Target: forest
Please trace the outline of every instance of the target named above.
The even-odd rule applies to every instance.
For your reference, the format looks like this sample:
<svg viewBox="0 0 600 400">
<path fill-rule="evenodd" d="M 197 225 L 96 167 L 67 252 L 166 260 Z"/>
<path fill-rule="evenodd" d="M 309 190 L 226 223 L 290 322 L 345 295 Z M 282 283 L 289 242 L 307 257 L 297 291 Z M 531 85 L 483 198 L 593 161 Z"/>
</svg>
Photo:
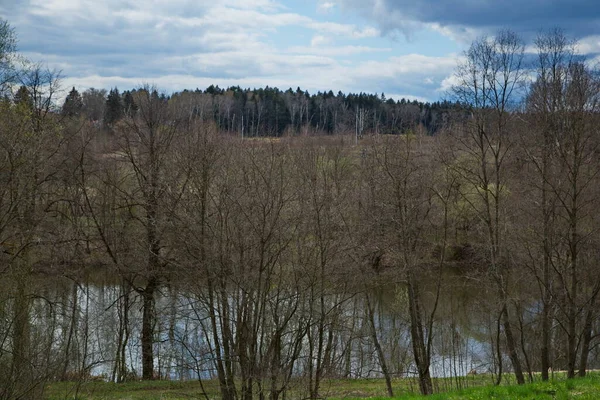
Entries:
<svg viewBox="0 0 600 400">
<path fill-rule="evenodd" d="M 290 88 L 284 92 L 276 88 L 242 89 L 238 86 L 222 89 L 211 85 L 203 91 L 199 90 L 178 92 L 168 95 L 156 92 L 162 100 L 186 109 L 194 119 L 213 122 L 221 133 L 236 134 L 243 138 L 345 134 L 353 134 L 360 137 L 364 134 L 399 134 L 418 129 L 433 135 L 451 120 L 465 119 L 468 115 L 468 105 L 447 101 L 424 103 L 416 101 L 386 99 L 385 94 L 378 95 L 361 93 L 347 95 L 340 92 L 335 96 L 332 91 L 312 95 L 298 87 L 295 92 Z M 136 96 L 137 89 L 127 90 L 122 93 L 116 88 L 109 90 L 90 88 L 81 93 L 72 87 L 63 105 L 62 112 L 69 116 L 81 116 L 110 130 L 119 121 L 137 111 Z M 24 95 L 27 90 L 24 86 L 20 89 Z"/>
<path fill-rule="evenodd" d="M 488 374 L 497 385 L 510 374 L 517 383 L 547 379 L 559 369 L 572 379 L 600 366 L 599 244 L 600 210 L 600 74 L 576 52 L 576 44 L 558 29 L 542 33 L 530 44 L 509 30 L 473 41 L 456 69 L 451 100 L 431 104 L 385 99 L 385 95 L 317 93 L 272 89 L 211 88 L 167 95 L 148 85 L 128 91 L 89 89 L 80 94 L 74 87 L 60 103 L 60 75 L 17 54 L 15 33 L 5 21 L 0 26 L 0 282 L 0 399 L 40 399 L 51 381 L 71 382 L 74 388 L 88 381 L 191 380 L 217 382 L 221 400 L 321 398 L 327 379 L 380 378 L 389 396 L 394 396 L 393 379 L 415 377 L 422 395 L 448 389 L 434 384 L 434 377 L 446 377 L 453 388 L 468 386 L 470 374 Z"/>
</svg>

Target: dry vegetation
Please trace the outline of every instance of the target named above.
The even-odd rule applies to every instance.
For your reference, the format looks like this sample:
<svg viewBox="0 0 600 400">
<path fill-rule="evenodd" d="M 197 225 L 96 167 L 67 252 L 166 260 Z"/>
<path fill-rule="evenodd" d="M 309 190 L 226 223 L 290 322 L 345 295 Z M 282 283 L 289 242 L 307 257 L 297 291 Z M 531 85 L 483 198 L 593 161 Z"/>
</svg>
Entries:
<svg viewBox="0 0 600 400">
<path fill-rule="evenodd" d="M 403 394 L 408 385 L 424 394 L 487 382 L 499 385 L 510 375 L 518 385 L 537 379 L 548 380 L 550 368 L 564 369 L 569 379 L 598 366 L 598 292 L 600 140 L 598 75 L 574 57 L 572 47 L 558 31 L 539 38 L 537 78 L 532 85 L 522 64 L 524 44 L 513 33 L 503 31 L 495 38 L 475 41 L 457 75 L 456 95 L 471 111 L 469 120 L 449 124 L 437 134 L 372 135 L 364 138 L 341 136 L 249 140 L 228 136 L 147 86 L 135 92 L 136 109 L 107 130 L 76 116 L 50 112 L 56 79 L 38 68 L 23 75 L 26 90 L 17 98 L 0 101 L 0 313 L 0 399 L 37 399 L 43 395 L 94 398 L 94 391 L 110 396 L 139 398 L 189 387 L 196 397 L 204 390 L 225 400 L 308 398 Z M 98 378 L 115 384 L 86 382 Z"/>
</svg>

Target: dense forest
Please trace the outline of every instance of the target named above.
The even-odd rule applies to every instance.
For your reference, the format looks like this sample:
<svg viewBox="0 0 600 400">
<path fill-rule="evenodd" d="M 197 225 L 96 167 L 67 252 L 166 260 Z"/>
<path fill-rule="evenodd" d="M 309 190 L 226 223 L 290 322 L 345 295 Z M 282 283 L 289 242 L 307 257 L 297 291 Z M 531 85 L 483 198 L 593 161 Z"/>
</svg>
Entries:
<svg viewBox="0 0 600 400">
<path fill-rule="evenodd" d="M 468 374 L 487 373 L 498 384 L 510 373 L 518 383 L 547 378 L 556 370 L 565 370 L 570 379 L 600 365 L 599 275 L 600 245 L 600 81 L 598 73 L 575 52 L 575 45 L 559 29 L 542 34 L 533 43 L 535 63 L 525 65 L 525 43 L 509 30 L 474 41 L 456 71 L 452 102 L 426 104 L 388 100 L 382 95 L 309 94 L 300 90 L 214 88 L 165 95 L 148 86 L 125 92 L 90 89 L 80 94 L 74 89 L 57 105 L 60 77 L 40 65 L 29 63 L 16 53 L 16 37 L 6 21 L 0 25 L 0 275 L 0 399 L 40 399 L 49 381 L 70 381 L 76 391 L 85 382 L 169 379 L 217 380 L 222 400 L 284 399 L 292 389 L 304 399 L 323 398 L 327 379 L 380 377 L 393 397 L 392 379 L 416 377 L 423 395 L 449 388 L 434 385 L 432 377 L 448 377 L 444 384 L 459 388 L 469 385 Z"/>
<path fill-rule="evenodd" d="M 290 136 L 325 134 L 354 134 L 360 137 L 366 134 L 398 134 L 419 129 L 435 134 L 451 120 L 467 117 L 468 105 L 448 101 L 428 103 L 414 101 L 386 99 L 385 94 L 377 95 L 363 93 L 346 95 L 340 91 L 336 96 L 332 91 L 312 95 L 300 89 L 282 91 L 276 88 L 252 89 L 243 89 L 236 87 L 221 89 L 216 85 L 203 90 L 177 92 L 170 95 L 160 94 L 162 100 L 189 111 L 190 116 L 196 119 L 213 122 L 221 132 L 236 133 L 243 137 Z M 108 91 L 91 88 L 80 93 L 74 87 L 69 93 L 62 108 L 63 112 L 70 116 L 81 116 L 109 128 L 138 109 L 135 100 L 137 89 L 127 90 L 122 93 L 116 87 Z"/>
</svg>

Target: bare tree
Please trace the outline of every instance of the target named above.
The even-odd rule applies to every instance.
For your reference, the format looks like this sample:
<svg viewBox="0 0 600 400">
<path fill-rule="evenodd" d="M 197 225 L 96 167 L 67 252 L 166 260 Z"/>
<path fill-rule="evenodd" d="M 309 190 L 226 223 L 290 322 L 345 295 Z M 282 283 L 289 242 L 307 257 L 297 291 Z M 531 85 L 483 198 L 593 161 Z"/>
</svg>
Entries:
<svg viewBox="0 0 600 400">
<path fill-rule="evenodd" d="M 453 89 L 458 100 L 472 107 L 472 116 L 464 131 L 456 137 L 457 143 L 465 154 L 473 160 L 470 166 L 457 164 L 455 170 L 465 182 L 464 198 L 471 206 L 485 227 L 488 250 L 489 271 L 495 282 L 500 300 L 501 313 L 508 352 L 518 383 L 523 385 L 524 381 L 521 363 L 509 313 L 510 267 L 503 235 L 505 215 L 503 215 L 506 186 L 506 165 L 512 146 L 510 137 L 511 123 L 515 117 L 511 112 L 515 109 L 525 76 L 523 65 L 524 44 L 517 35 L 509 31 L 500 31 L 495 38 L 484 37 L 474 42 L 466 53 L 466 61 L 458 67 L 456 75 L 458 83 Z M 467 193 L 474 191 L 479 199 L 475 203 Z"/>
<path fill-rule="evenodd" d="M 103 117 L 106 104 L 106 99 L 107 93 L 105 89 L 99 89 L 89 88 L 82 93 L 82 98 L 83 106 L 82 110 L 83 114 L 87 116 L 90 121 L 101 121 Z"/>
<path fill-rule="evenodd" d="M 4 95 L 10 92 L 10 84 L 16 81 L 17 72 L 15 64 L 16 52 L 16 36 L 14 30 L 6 20 L 0 19 L 0 95 Z"/>
<path fill-rule="evenodd" d="M 552 191 L 557 200 L 561 222 L 561 235 L 553 250 L 565 253 L 555 258 L 554 270 L 558 275 L 558 280 L 561 293 L 560 311 L 565 317 L 565 322 L 562 326 L 567 336 L 567 345 L 566 349 L 568 377 L 573 378 L 575 374 L 579 336 L 578 320 L 584 308 L 593 307 L 600 288 L 597 284 L 591 289 L 586 289 L 587 283 L 581 279 L 586 272 L 592 236 L 589 229 L 582 226 L 593 220 L 593 212 L 596 196 L 594 191 L 599 171 L 595 161 L 599 144 L 597 140 L 597 123 L 596 119 L 600 89 L 599 83 L 596 77 L 583 63 L 574 62 L 567 66 L 565 80 L 562 85 L 562 105 L 559 111 L 560 127 L 555 138 L 557 159 L 562 179 L 552 186 Z M 584 371 L 586 363 L 582 358 Z"/>
<path fill-rule="evenodd" d="M 542 214 L 534 219 L 541 222 L 536 246 L 539 250 L 529 250 L 533 273 L 539 284 L 542 301 L 541 324 L 542 337 L 540 352 L 542 380 L 549 380 L 548 372 L 552 365 L 551 330 L 553 319 L 554 299 L 553 290 L 555 286 L 552 264 L 556 238 L 557 198 L 552 188 L 556 186 L 560 175 L 557 163 L 556 142 L 561 125 L 560 112 L 563 102 L 563 87 L 568 69 L 568 65 L 573 61 L 574 46 L 559 29 L 537 37 L 536 42 L 538 53 L 537 76 L 527 97 L 526 108 L 532 134 L 522 136 L 524 153 L 535 172 L 527 185 L 535 189 L 534 196 L 539 207 L 534 207 Z M 527 239 L 521 243 L 530 244 Z M 536 261 L 542 259 L 541 265 Z"/>
<path fill-rule="evenodd" d="M 32 324 L 33 305 L 37 290 L 33 275 L 36 269 L 48 263 L 49 227 L 55 221 L 46 209 L 54 200 L 56 186 L 55 175 L 62 161 L 59 150 L 64 143 L 58 136 L 51 134 L 59 128 L 47 111 L 57 84 L 54 75 L 45 73 L 40 67 L 29 70 L 26 90 L 31 93 L 38 93 L 38 100 L 31 104 L 24 103 L 13 106 L 3 101 L 0 117 L 3 121 L 0 133 L 0 164 L 1 172 L 0 207 L 0 242 L 4 266 L 0 271 L 1 278 L 8 277 L 12 283 L 12 314 L 8 328 L 3 330 L 4 339 L 0 348 L 0 354 L 10 354 L 10 358 L 0 356 L 0 362 L 5 363 L 0 379 L 3 381 L 1 395 L 7 398 L 34 398 L 38 396 L 45 380 L 49 378 L 51 365 L 41 361 L 49 357 L 47 341 L 39 342 L 38 331 Z M 42 88 L 47 88 L 44 96 L 40 93 Z"/>
<path fill-rule="evenodd" d="M 353 290 L 349 286 L 353 269 L 347 255 L 351 242 L 344 239 L 349 216 L 355 210 L 352 206 L 352 196 L 354 165 L 348 161 L 348 149 L 340 143 L 327 143 L 308 139 L 301 142 L 304 148 L 296 150 L 294 166 L 297 172 L 299 209 L 301 219 L 299 232 L 300 236 L 298 251 L 300 258 L 299 264 L 305 277 L 308 299 L 310 327 L 307 332 L 308 356 L 306 368 L 310 398 L 319 398 L 323 379 L 333 368 L 332 361 L 335 351 L 335 341 L 344 304 L 350 300 Z"/>
<path fill-rule="evenodd" d="M 145 258 L 145 264 L 134 264 L 130 277 L 131 287 L 141 296 L 143 311 L 141 335 L 142 359 L 142 378 L 146 380 L 154 379 L 154 337 L 156 320 L 155 309 L 155 295 L 167 277 L 166 269 L 169 264 L 169 247 L 166 239 L 170 228 L 169 215 L 176 207 L 182 193 L 185 189 L 187 180 L 184 176 L 188 171 L 174 171 L 169 169 L 178 132 L 178 121 L 172 118 L 166 100 L 160 97 L 156 89 L 147 86 L 136 92 L 135 101 L 139 111 L 116 128 L 120 138 L 120 149 L 127 164 L 128 179 L 125 186 L 121 188 L 125 195 L 124 200 L 133 221 L 137 221 L 138 233 L 142 238 L 137 245 L 140 257 Z"/>
<path fill-rule="evenodd" d="M 396 266 L 402 283 L 406 285 L 407 304 L 412 352 L 419 380 L 421 394 L 433 394 L 433 389 L 430 367 L 431 363 L 434 319 L 439 295 L 439 289 L 434 294 L 431 308 L 426 307 L 421 279 L 434 263 L 429 256 L 434 246 L 427 238 L 432 227 L 430 219 L 434 208 L 433 169 L 431 158 L 433 151 L 427 138 L 413 135 L 406 135 L 390 138 L 385 138 L 371 148 L 364 165 L 367 187 L 363 213 L 373 228 L 370 234 L 375 241 L 373 245 L 382 250 L 389 264 Z M 382 268 L 381 254 L 374 268 Z M 388 384 L 388 394 L 392 390 Z"/>
</svg>

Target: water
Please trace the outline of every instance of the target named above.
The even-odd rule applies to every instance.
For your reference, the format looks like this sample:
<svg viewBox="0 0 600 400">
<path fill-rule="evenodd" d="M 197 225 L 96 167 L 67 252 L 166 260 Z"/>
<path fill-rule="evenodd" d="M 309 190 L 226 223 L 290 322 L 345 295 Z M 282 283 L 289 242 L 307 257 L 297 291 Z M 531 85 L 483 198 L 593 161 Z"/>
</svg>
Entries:
<svg viewBox="0 0 600 400">
<path fill-rule="evenodd" d="M 381 364 L 375 349 L 364 292 L 346 289 L 337 293 L 296 292 L 290 288 L 272 287 L 261 297 L 244 292 L 240 287 L 230 289 L 216 310 L 211 309 L 207 288 L 199 285 L 162 286 L 156 295 L 155 308 L 154 364 L 156 378 L 177 380 L 216 379 L 218 362 L 230 361 L 216 358 L 217 345 L 224 354 L 225 344 L 229 345 L 234 374 L 240 374 L 238 362 L 250 348 L 254 348 L 255 374 L 269 377 L 276 362 L 279 373 L 290 370 L 293 377 L 302 377 L 314 371 L 318 364 L 322 365 L 324 377 L 373 378 L 382 376 Z M 109 381 L 119 379 L 117 360 L 123 353 L 127 379 L 141 377 L 141 351 L 142 302 L 139 294 L 114 283 L 77 283 L 61 278 L 54 278 L 32 286 L 39 294 L 32 297 L 29 319 L 32 359 L 47 375 L 57 378 L 79 374 Z M 454 378 L 497 371 L 497 316 L 494 304 L 479 300 L 486 289 L 448 278 L 439 299 L 432 327 L 430 372 L 435 377 Z M 389 283 L 368 291 L 373 306 L 375 330 L 392 377 L 410 377 L 416 375 L 411 346 L 406 289 L 401 283 Z M 2 343 L 2 358 L 11 353 L 11 310 L 14 300 L 5 296 L 0 304 L 4 323 L 0 325 L 0 333 L 5 339 Z M 436 302 L 436 287 L 433 281 L 422 285 L 424 328 L 427 334 L 429 316 Z M 532 300 L 523 310 L 522 324 L 534 330 L 538 302 Z M 537 363 L 532 342 L 526 336 L 519 351 L 527 352 L 533 363 Z M 259 315 L 250 328 L 238 324 L 249 315 Z M 253 342 L 244 346 L 240 345 L 246 329 L 251 329 Z M 510 362 L 502 352 L 504 371 L 510 371 Z M 593 367 L 598 360 L 595 355 L 590 361 Z M 212 326 L 211 315 L 215 318 L 216 326 Z M 534 331 L 522 331 L 528 336 Z"/>
</svg>

